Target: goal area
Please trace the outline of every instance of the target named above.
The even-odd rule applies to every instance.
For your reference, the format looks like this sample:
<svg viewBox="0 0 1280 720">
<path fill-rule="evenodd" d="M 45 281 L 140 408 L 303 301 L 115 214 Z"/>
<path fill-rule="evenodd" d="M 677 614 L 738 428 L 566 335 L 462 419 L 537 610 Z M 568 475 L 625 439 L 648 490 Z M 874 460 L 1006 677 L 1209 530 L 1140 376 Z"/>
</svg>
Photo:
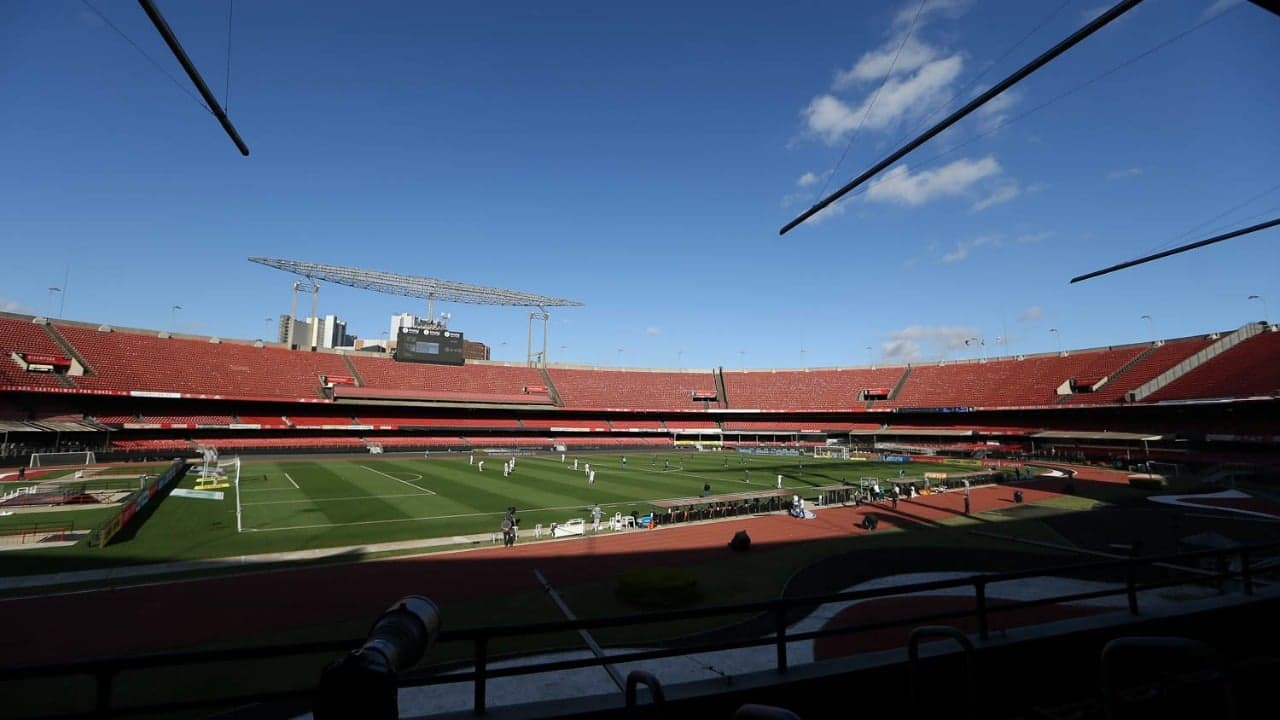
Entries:
<svg viewBox="0 0 1280 720">
<path fill-rule="evenodd" d="M 850 456 L 849 448 L 846 446 L 824 446 L 814 448 L 813 454 L 815 458 L 823 458 L 848 460 Z"/>
<path fill-rule="evenodd" d="M 74 452 L 33 453 L 30 458 L 29 467 L 55 467 L 78 466 L 88 466 L 96 464 L 95 454 L 91 451 L 78 451 Z"/>
</svg>

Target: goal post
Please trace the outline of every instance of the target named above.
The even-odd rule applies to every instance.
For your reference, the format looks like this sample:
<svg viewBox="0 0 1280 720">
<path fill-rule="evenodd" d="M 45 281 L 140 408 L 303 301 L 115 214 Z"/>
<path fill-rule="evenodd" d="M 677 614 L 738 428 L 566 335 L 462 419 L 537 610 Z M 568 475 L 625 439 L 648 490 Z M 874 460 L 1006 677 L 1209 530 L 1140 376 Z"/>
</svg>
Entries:
<svg viewBox="0 0 1280 720">
<path fill-rule="evenodd" d="M 846 446 L 830 445 L 826 446 L 815 447 L 813 453 L 814 458 L 823 458 L 848 460 L 850 456 L 849 448 Z"/>
<path fill-rule="evenodd" d="M 90 451 L 76 451 L 69 452 L 33 453 L 30 458 L 29 467 L 88 466 L 97 464 L 94 452 Z"/>
<path fill-rule="evenodd" d="M 234 465 L 232 483 L 234 488 L 235 500 L 236 527 L 238 533 L 243 532 L 242 521 L 242 507 L 240 497 L 240 475 L 241 463 L 238 455 L 232 461 L 228 461 Z"/>
</svg>

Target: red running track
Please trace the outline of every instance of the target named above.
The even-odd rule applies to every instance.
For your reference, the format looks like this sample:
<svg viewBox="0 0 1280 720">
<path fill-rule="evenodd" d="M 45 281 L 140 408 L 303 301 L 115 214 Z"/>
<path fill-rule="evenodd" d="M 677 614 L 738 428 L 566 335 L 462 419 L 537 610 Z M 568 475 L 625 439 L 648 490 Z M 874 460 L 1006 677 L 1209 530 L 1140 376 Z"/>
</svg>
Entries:
<svg viewBox="0 0 1280 720">
<path fill-rule="evenodd" d="M 621 570 L 638 565 L 744 561 L 744 557 L 726 550 L 729 538 L 739 529 L 749 530 L 754 555 L 790 543 L 862 534 L 856 526 L 866 511 L 876 512 L 882 528 L 932 524 L 962 513 L 963 495 L 955 492 L 900 502 L 897 512 L 885 505 L 825 509 L 809 521 L 778 515 L 627 532 L 576 539 L 441 553 L 395 559 L 259 572 L 218 578 L 198 579 L 0 601 L 0 613 L 23 622 L 8 622 L 0 636 L 0 666 L 15 666 L 109 657 L 226 642 L 260 644 L 262 635 L 311 626 L 371 620 L 398 598 L 408 594 L 424 594 L 438 603 L 447 622 L 450 605 L 498 594 L 538 590 L 532 571 L 539 568 L 553 585 L 562 586 L 611 578 Z M 975 512 L 1011 507 L 1012 486 L 972 490 L 971 509 Z M 1035 482 L 1020 487 L 1028 504 L 1056 495 L 1035 487 Z M 1080 476 L 1107 482 L 1123 481 L 1123 474 L 1087 471 Z M 64 640 L 50 643 L 51 633 Z"/>
</svg>

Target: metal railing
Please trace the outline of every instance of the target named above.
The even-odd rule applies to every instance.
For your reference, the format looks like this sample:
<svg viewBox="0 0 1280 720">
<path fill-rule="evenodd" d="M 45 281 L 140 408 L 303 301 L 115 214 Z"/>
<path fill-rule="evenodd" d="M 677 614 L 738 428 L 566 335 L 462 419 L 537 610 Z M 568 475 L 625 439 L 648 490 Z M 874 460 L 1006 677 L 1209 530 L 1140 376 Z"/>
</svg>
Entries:
<svg viewBox="0 0 1280 720">
<path fill-rule="evenodd" d="M 473 712 L 486 712 L 488 680 L 752 647 L 775 646 L 775 671 L 788 672 L 788 643 L 895 627 L 914 626 L 965 617 L 975 617 L 979 641 L 989 641 L 991 614 L 1099 598 L 1125 596 L 1129 615 L 1140 615 L 1140 592 L 1188 584 L 1188 577 L 1146 581 L 1138 579 L 1142 570 L 1185 570 L 1197 583 L 1235 581 L 1244 595 L 1253 595 L 1257 583 L 1253 561 L 1280 554 L 1280 542 L 1060 565 L 1046 568 L 994 573 L 856 591 L 627 616 L 441 631 L 437 643 L 462 642 L 472 644 L 473 669 L 460 672 L 410 671 L 398 681 L 401 688 L 474 682 Z M 246 693 L 203 699 L 118 707 L 112 703 L 114 681 L 123 672 L 152 668 L 267 659 L 348 651 L 361 645 L 363 638 L 345 640 L 193 652 L 176 652 L 133 657 L 0 669 L 0 682 L 54 677 L 89 676 L 95 678 L 95 706 L 92 711 L 44 716 L 61 718 L 122 716 L 288 699 L 301 700 L 312 697 L 312 689 Z M 680 621 L 752 615 L 772 620 L 773 633 L 766 636 L 646 650 L 490 668 L 494 641 L 572 631 L 631 627 Z M 790 614 L 825 605 L 967 587 L 974 589 L 973 608 L 788 634 Z M 1124 581 L 1110 588 L 991 605 L 987 589 L 996 584 L 1039 577 L 1090 574 L 1123 570 Z M 1217 567 L 1212 573 L 1185 563 L 1211 557 Z M 1239 560 L 1238 569 L 1231 570 L 1232 560 Z"/>
</svg>

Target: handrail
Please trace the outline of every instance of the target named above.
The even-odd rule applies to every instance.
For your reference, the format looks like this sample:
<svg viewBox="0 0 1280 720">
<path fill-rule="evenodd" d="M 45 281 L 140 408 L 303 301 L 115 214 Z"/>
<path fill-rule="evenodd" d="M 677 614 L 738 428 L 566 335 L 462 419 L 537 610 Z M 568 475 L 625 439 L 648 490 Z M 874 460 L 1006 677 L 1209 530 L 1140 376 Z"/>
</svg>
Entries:
<svg viewBox="0 0 1280 720">
<path fill-rule="evenodd" d="M 474 670 L 442 674 L 437 671 L 410 673 L 400 679 L 400 688 L 475 681 L 475 708 L 484 709 L 486 680 L 740 648 L 777 646 L 776 670 L 787 672 L 786 645 L 792 642 L 977 615 L 980 640 L 987 640 L 989 614 L 1064 602 L 1127 595 L 1129 613 L 1138 615 L 1138 592 L 1186 584 L 1185 578 L 1139 583 L 1136 576 L 1139 569 L 1207 557 L 1223 559 L 1212 579 L 1240 579 L 1243 594 L 1252 596 L 1256 582 L 1249 563 L 1268 552 L 1280 551 L 1280 541 L 1234 547 L 1066 564 L 1040 569 L 978 574 L 966 577 L 820 595 L 628 616 L 441 631 L 438 642 L 470 642 L 474 644 Z M 773 616 L 776 631 L 760 637 L 670 648 L 606 654 L 602 656 L 498 668 L 489 667 L 492 640 L 584 629 L 613 628 L 663 623 L 670 621 L 749 614 Z M 111 707 L 111 690 L 116 676 L 123 672 L 154 667 L 184 665 L 348 651 L 365 640 L 357 639 L 199 651 L 171 652 L 132 657 L 80 661 L 19 668 L 0 668 L 0 682 L 52 676 L 91 675 L 98 679 L 98 712 L 121 715 L 272 699 L 308 697 L 310 690 L 264 692 L 182 702 L 120 708 Z M 799 633 L 788 633 L 786 618 L 790 610 L 834 603 L 902 595 L 971 586 L 979 600 L 977 607 L 837 628 L 825 628 Z M 1122 586 L 1005 603 L 994 607 L 985 602 L 985 589 L 993 584 L 1021 579 L 1117 568 L 1126 570 L 1126 580 Z M 1232 573 L 1225 559 L 1239 557 L 1240 571 Z M 82 713 L 57 717 L 80 717 Z"/>
</svg>

